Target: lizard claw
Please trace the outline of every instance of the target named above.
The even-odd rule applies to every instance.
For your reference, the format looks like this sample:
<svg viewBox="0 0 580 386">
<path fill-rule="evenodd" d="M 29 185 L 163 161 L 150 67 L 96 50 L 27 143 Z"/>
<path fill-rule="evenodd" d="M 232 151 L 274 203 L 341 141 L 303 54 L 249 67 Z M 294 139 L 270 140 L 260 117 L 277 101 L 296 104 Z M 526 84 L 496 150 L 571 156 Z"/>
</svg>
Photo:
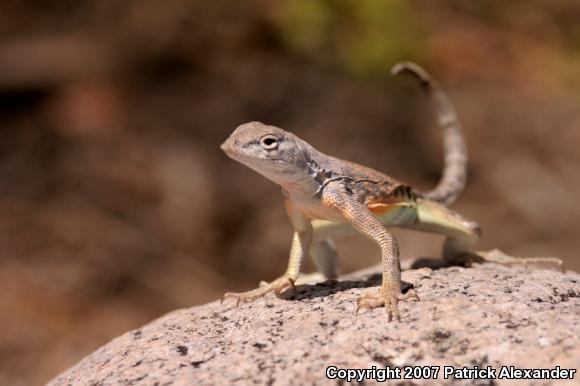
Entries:
<svg viewBox="0 0 580 386">
<path fill-rule="evenodd" d="M 394 318 L 398 321 L 400 321 L 400 314 L 398 308 L 398 301 L 404 301 L 412 299 L 417 301 L 421 300 L 413 289 L 408 290 L 407 293 L 403 294 L 399 291 L 391 289 L 385 289 L 381 288 L 377 294 L 364 293 L 357 301 L 357 307 L 355 313 L 356 316 L 361 308 L 367 308 L 372 309 L 384 306 L 389 322 Z"/>
<path fill-rule="evenodd" d="M 294 279 L 287 277 L 285 283 L 282 279 L 282 283 L 276 286 L 275 285 L 274 291 L 276 296 L 279 297 L 279 296 L 285 289 L 289 288 L 293 289 L 292 290 L 294 294 L 296 292 L 295 281 Z"/>
<path fill-rule="evenodd" d="M 420 301 L 420 299 L 415 290 L 411 288 L 412 289 L 408 289 L 406 293 L 402 294 L 399 295 L 398 299 L 404 301 L 411 299 L 412 299 L 416 301 Z"/>
<path fill-rule="evenodd" d="M 223 304 L 224 300 L 228 298 L 231 298 L 236 299 L 236 307 L 238 307 L 243 296 L 243 293 L 235 293 L 229 292 L 224 294 L 220 301 L 220 304 Z"/>
</svg>

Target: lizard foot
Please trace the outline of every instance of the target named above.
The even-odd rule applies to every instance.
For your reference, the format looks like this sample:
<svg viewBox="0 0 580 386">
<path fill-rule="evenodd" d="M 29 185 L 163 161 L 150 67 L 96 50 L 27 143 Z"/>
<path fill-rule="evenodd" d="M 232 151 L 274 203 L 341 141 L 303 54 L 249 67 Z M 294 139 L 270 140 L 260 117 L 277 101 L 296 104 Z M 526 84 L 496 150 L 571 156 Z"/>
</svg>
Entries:
<svg viewBox="0 0 580 386">
<path fill-rule="evenodd" d="M 230 298 L 236 300 L 236 308 L 242 302 L 251 301 L 264 296 L 268 293 L 274 291 L 277 297 L 283 290 L 290 288 L 295 291 L 294 279 L 286 275 L 284 275 L 269 283 L 262 281 L 256 289 L 250 291 L 239 293 L 229 292 L 224 295 L 221 300 L 221 304 L 226 299 Z"/>
<path fill-rule="evenodd" d="M 400 321 L 400 314 L 398 308 L 398 301 L 414 300 L 419 301 L 419 297 L 413 289 L 409 289 L 405 294 L 401 293 L 400 289 L 386 289 L 380 288 L 377 294 L 365 293 L 358 298 L 356 313 L 357 315 L 360 308 L 366 308 L 371 309 L 384 306 L 390 322 L 393 317 L 399 321 Z"/>
<path fill-rule="evenodd" d="M 508 255 L 498 249 L 494 249 L 489 251 L 475 251 L 468 253 L 476 256 L 476 261 L 479 259 L 485 262 L 491 262 L 504 265 L 509 265 L 522 264 L 526 269 L 531 264 L 544 264 L 551 265 L 564 272 L 563 263 L 561 259 L 554 257 L 516 257 Z"/>
</svg>

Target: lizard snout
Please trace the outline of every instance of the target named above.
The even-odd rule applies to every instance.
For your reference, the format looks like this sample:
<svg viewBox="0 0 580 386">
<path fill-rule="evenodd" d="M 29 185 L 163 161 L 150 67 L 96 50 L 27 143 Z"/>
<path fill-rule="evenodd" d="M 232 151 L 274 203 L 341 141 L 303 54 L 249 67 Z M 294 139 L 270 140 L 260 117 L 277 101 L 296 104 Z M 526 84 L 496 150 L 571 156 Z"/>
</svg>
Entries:
<svg viewBox="0 0 580 386">
<path fill-rule="evenodd" d="M 240 149 L 241 144 L 239 140 L 235 140 L 230 137 L 220 145 L 221 150 L 225 152 L 226 154 L 230 156 L 239 152 L 239 147 Z"/>
<path fill-rule="evenodd" d="M 221 150 L 225 152 L 226 153 L 231 153 L 234 147 L 234 145 L 233 141 L 229 138 L 227 140 L 223 142 L 220 146 Z"/>
</svg>

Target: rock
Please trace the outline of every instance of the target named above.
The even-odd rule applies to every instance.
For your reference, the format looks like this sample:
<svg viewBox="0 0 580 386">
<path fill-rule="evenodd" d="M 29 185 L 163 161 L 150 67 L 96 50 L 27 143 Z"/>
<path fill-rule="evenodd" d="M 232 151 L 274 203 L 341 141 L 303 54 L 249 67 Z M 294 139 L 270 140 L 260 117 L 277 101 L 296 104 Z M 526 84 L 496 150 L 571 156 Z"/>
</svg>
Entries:
<svg viewBox="0 0 580 386">
<path fill-rule="evenodd" d="M 398 382 L 426 384 L 453 383 L 452 379 L 443 379 L 443 366 L 493 367 L 512 366 L 519 368 L 549 368 L 580 369 L 580 274 L 571 272 L 565 274 L 549 270 L 525 270 L 488 264 L 469 268 L 452 267 L 435 270 L 424 268 L 403 272 L 403 279 L 415 286 L 421 302 L 400 302 L 402 321 L 388 323 L 383 309 L 364 310 L 355 316 L 356 299 L 365 291 L 377 290 L 362 288 L 379 285 L 379 274 L 352 276 L 338 283 L 323 283 L 312 286 L 298 286 L 296 295 L 269 296 L 234 308 L 230 302 L 221 306 L 218 302 L 172 312 L 145 326 L 118 337 L 51 381 L 49 385 L 191 385 L 259 384 L 290 385 L 329 383 L 324 373 L 329 365 L 344 368 L 365 368 L 391 366 L 441 366 L 438 380 L 402 380 Z M 464 384 L 492 384 L 492 381 L 472 380 Z M 539 381 L 545 383 L 554 383 L 559 381 Z M 510 380 L 497 380 L 501 384 Z"/>
</svg>

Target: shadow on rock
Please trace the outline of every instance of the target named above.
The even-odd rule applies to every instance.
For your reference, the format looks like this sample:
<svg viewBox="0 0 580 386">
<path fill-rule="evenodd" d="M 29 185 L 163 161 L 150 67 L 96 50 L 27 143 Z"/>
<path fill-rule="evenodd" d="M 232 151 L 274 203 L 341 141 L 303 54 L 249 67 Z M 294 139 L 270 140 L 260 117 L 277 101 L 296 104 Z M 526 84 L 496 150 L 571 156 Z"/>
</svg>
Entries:
<svg viewBox="0 0 580 386">
<path fill-rule="evenodd" d="M 329 280 L 315 284 L 305 284 L 296 286 L 296 291 L 287 290 L 280 294 L 279 298 L 284 300 L 297 301 L 305 299 L 312 299 L 327 296 L 345 291 L 354 288 L 367 288 L 380 286 L 382 277 L 382 275 L 378 273 L 377 274 L 373 274 L 363 280 L 344 280 L 340 281 L 336 280 Z M 414 287 L 411 283 L 402 281 L 403 293 Z"/>
</svg>

